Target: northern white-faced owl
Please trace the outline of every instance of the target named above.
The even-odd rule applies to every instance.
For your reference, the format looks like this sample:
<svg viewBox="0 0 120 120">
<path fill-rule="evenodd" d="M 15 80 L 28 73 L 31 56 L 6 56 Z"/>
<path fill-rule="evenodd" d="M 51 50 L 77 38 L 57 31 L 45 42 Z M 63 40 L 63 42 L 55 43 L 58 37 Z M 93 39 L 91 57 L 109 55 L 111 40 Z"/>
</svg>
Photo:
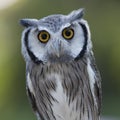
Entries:
<svg viewBox="0 0 120 120">
<path fill-rule="evenodd" d="M 92 47 L 91 38 L 89 27 L 87 21 L 83 19 L 83 9 L 79 9 L 71 12 L 70 14 L 66 15 L 57 14 L 48 16 L 43 18 L 39 20 L 35 19 L 23 19 L 19 21 L 25 28 L 22 35 L 22 53 L 25 59 L 26 63 L 26 85 L 27 93 L 30 99 L 33 109 L 37 116 L 38 120 L 100 120 L 101 98 L 101 80 L 99 72 L 96 66 L 94 56 L 92 51 Z"/>
</svg>

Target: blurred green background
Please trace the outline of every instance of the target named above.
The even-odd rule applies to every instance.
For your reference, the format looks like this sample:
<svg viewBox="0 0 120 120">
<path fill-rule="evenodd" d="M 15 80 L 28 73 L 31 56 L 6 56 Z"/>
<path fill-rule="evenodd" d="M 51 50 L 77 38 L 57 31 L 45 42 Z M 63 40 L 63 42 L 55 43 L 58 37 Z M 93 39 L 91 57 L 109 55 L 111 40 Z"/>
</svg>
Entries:
<svg viewBox="0 0 120 120">
<path fill-rule="evenodd" d="M 102 112 L 103 116 L 120 117 L 120 0 L 33 0 L 0 0 L 0 120 L 37 120 L 33 113 L 27 99 L 25 87 L 25 64 L 23 59 L 21 55 L 21 33 L 23 29 L 18 23 L 19 19 L 24 18 L 40 18 L 46 16 L 50 14 L 54 14 L 59 13 L 66 14 L 75 9 L 84 8 L 86 9 L 84 18 L 88 20 L 91 29 L 92 39 L 94 47 L 94 51 L 97 63 L 98 66 L 101 72 L 102 79 L 103 95 L 103 99 Z"/>
</svg>

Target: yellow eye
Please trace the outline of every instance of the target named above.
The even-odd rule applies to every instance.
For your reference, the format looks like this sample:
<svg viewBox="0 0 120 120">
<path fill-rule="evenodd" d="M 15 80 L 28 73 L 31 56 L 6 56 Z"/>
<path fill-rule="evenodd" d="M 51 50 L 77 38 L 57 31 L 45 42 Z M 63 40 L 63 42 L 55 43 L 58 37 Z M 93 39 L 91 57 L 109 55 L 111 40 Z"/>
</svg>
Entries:
<svg viewBox="0 0 120 120">
<path fill-rule="evenodd" d="M 45 30 L 41 31 L 38 35 L 38 39 L 43 43 L 49 42 L 48 41 L 50 38 L 50 34 L 46 31 Z"/>
<path fill-rule="evenodd" d="M 73 38 L 74 34 L 74 30 L 71 28 L 66 28 L 62 31 L 62 35 L 65 39 L 69 40 Z"/>
</svg>

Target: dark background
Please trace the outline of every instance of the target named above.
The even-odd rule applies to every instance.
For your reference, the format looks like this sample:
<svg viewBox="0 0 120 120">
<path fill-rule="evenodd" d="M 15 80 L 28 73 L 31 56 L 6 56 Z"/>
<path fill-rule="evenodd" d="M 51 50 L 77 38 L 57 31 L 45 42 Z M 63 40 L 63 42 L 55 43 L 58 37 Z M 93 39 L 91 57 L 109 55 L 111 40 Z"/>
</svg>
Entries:
<svg viewBox="0 0 120 120">
<path fill-rule="evenodd" d="M 114 117 L 115 118 L 120 117 L 120 0 L 33 0 L 17 0 L 15 4 L 4 9 L 0 8 L 0 120 L 37 120 L 33 113 L 27 99 L 25 87 L 25 64 L 23 59 L 21 55 L 21 33 L 23 29 L 18 23 L 19 19 L 24 18 L 41 18 L 50 14 L 57 14 L 55 13 L 63 14 L 67 14 L 73 10 L 81 8 L 85 8 L 85 14 L 84 18 L 88 20 L 90 26 L 94 48 L 94 52 L 96 59 L 98 67 L 100 70 L 102 78 L 103 97 L 102 114 L 104 116 Z"/>
</svg>

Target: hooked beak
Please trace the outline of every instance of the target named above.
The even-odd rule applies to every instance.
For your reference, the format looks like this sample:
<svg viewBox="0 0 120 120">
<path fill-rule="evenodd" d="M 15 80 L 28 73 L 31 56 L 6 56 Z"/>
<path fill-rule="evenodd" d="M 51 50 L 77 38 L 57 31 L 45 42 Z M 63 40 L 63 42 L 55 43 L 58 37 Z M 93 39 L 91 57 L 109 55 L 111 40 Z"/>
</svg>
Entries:
<svg viewBox="0 0 120 120">
<path fill-rule="evenodd" d="M 60 55 L 59 51 L 56 51 L 56 55 L 59 59 Z"/>
<path fill-rule="evenodd" d="M 54 54 L 59 58 L 60 57 L 62 46 L 61 45 L 61 41 L 59 40 L 55 42 L 54 47 L 54 51 L 55 49 Z"/>
<path fill-rule="evenodd" d="M 56 57 L 59 58 L 60 58 L 62 51 L 62 41 L 58 39 L 57 40 L 53 40 L 50 46 L 50 51 L 48 51 L 51 55 Z"/>
</svg>

